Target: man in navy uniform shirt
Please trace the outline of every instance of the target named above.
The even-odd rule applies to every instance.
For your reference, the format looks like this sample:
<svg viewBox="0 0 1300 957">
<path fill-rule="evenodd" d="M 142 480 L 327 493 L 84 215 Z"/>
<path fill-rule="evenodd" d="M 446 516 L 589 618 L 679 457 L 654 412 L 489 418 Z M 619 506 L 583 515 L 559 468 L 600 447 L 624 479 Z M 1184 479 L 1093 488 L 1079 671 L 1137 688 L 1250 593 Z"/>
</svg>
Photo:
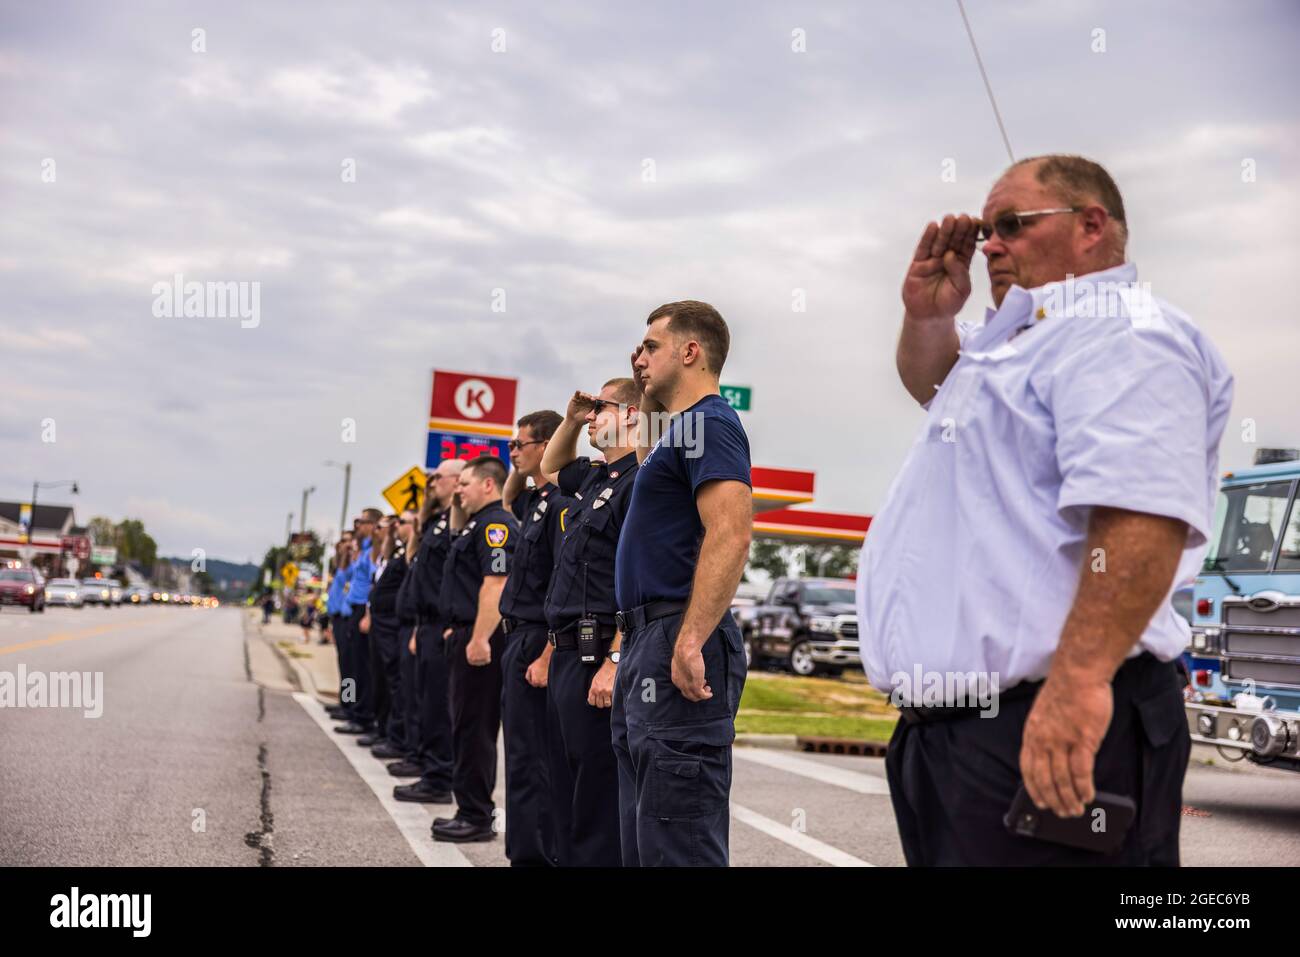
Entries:
<svg viewBox="0 0 1300 957">
<path fill-rule="evenodd" d="M 503 502 L 521 524 L 520 537 L 500 604 L 506 642 L 502 662 L 503 681 L 502 719 L 505 760 L 506 855 L 513 866 L 547 866 L 553 863 L 553 827 L 547 767 L 547 673 L 551 650 L 547 641 L 543 602 L 552 573 L 560 496 L 552 478 L 539 468 L 549 440 L 562 420 L 557 412 L 545 410 L 527 414 L 518 420 L 516 437 L 509 443 L 512 469 L 504 487 Z M 531 489 L 524 486 L 527 479 L 533 480 Z"/>
<path fill-rule="evenodd" d="M 500 727 L 504 635 L 501 628 L 500 602 L 518 538 L 518 522 L 502 505 L 501 494 L 507 470 L 499 458 L 483 455 L 467 464 L 459 476 L 457 497 L 465 522 L 452 544 L 445 563 L 439 606 L 449 623 L 444 632 L 449 663 L 449 686 L 454 746 L 453 790 L 457 808 L 454 818 L 437 818 L 432 829 L 434 840 L 448 842 L 489 841 L 495 837 L 492 796 L 497 772 L 497 738 Z"/>
<path fill-rule="evenodd" d="M 398 596 L 408 571 L 408 547 L 416 516 L 413 511 L 407 510 L 384 521 L 378 563 L 369 602 L 370 635 L 372 647 L 372 658 L 377 666 L 373 672 L 376 689 L 378 741 L 370 745 L 371 754 L 382 761 L 407 757 L 408 740 L 407 711 L 402 687 L 400 650 L 402 623 L 397 604 Z"/>
<path fill-rule="evenodd" d="M 453 742 L 448 687 L 449 665 L 443 635 L 446 619 L 438 604 L 445 563 L 454 535 L 451 525 L 451 508 L 459 477 L 465 463 L 457 459 L 443 460 L 427 477 L 425 520 L 422 524 L 421 541 L 408 573 L 418 622 L 410 639 L 415 642 L 417 713 L 416 754 L 411 762 L 398 762 L 388 767 L 393 776 L 419 776 L 419 781 L 394 786 L 394 797 L 405 802 L 451 804 L 453 764 Z"/>
<path fill-rule="evenodd" d="M 561 513 L 562 535 L 544 611 L 554 649 L 550 664 L 551 772 L 559 863 L 563 866 L 618 866 L 621 862 L 618 809 L 618 772 L 611 739 L 610 710 L 622 641 L 615 622 L 614 561 L 637 468 L 636 431 L 638 390 L 630 378 L 607 381 L 598 397 L 576 392 L 543 458 L 542 469 L 557 472 L 561 493 L 573 497 Z M 603 463 L 577 457 L 577 438 L 585 423 L 590 443 L 606 457 Z"/>
<path fill-rule="evenodd" d="M 752 529 L 749 443 L 738 417 L 719 393 L 719 376 L 729 350 L 729 333 L 723 318 L 707 303 L 687 301 L 663 305 L 649 315 L 644 341 L 633 355 L 633 370 L 643 394 L 638 471 L 617 555 L 617 591 L 623 647 L 614 699 L 613 738 L 618 759 L 624 866 L 727 865 L 733 730 L 746 672 L 741 635 L 729 609 L 747 561 Z M 656 443 L 650 424 L 667 419 L 667 426 Z"/>
<path fill-rule="evenodd" d="M 336 733 L 362 735 L 371 731 L 374 718 L 370 677 L 368 636 L 361 631 L 361 620 L 365 615 L 372 582 L 371 577 L 373 570 L 372 554 L 373 536 L 382 512 L 375 508 L 366 508 L 354 522 L 356 533 L 352 541 L 349 585 L 346 598 L 348 607 L 346 627 L 351 673 L 343 675 L 342 690 L 346 701 L 351 694 L 352 709 L 348 715 L 350 722 L 335 728 Z"/>
</svg>

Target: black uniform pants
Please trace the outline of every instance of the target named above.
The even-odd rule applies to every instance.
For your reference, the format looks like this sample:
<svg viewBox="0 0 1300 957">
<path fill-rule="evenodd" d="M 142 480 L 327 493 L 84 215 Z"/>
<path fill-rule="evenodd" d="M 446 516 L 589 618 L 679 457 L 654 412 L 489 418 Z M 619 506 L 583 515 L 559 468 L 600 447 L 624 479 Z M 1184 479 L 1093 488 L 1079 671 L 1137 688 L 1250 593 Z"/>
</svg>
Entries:
<svg viewBox="0 0 1300 957">
<path fill-rule="evenodd" d="M 513 866 L 548 866 L 554 861 L 554 843 L 548 776 L 547 733 L 547 688 L 531 686 L 525 676 L 528 666 L 542 654 L 547 642 L 545 624 L 520 622 L 506 636 L 502 664 L 502 719 L 505 754 L 505 804 L 506 818 L 505 853 Z"/>
<path fill-rule="evenodd" d="M 402 748 L 405 735 L 404 716 L 404 704 L 401 695 L 398 641 L 399 621 L 395 616 L 377 615 L 372 612 L 371 636 L 372 660 L 375 669 L 376 707 L 377 727 L 389 743 L 398 748 Z"/>
<path fill-rule="evenodd" d="M 399 662 L 400 688 L 401 700 L 403 704 L 402 715 L 404 731 L 403 740 L 400 745 L 407 753 L 409 758 L 413 760 L 418 746 L 418 716 L 417 659 L 410 649 L 410 642 L 415 629 L 415 622 L 402 620 L 399 624 L 397 646 Z"/>
<path fill-rule="evenodd" d="M 908 865 L 1016 865 L 1023 866 L 1178 865 L 1182 784 L 1190 753 L 1190 739 L 1176 666 L 1145 654 L 1122 664 L 1112 683 L 1114 708 L 1111 722 L 1094 761 L 1095 789 L 1133 797 L 1138 813 L 1119 852 L 1109 856 L 1008 833 L 1002 822 L 1021 783 L 1019 756 L 1025 722 L 1034 701 L 1032 697 L 1000 702 L 996 718 L 972 716 L 914 724 L 899 720 L 885 760 L 892 801 Z"/>
<path fill-rule="evenodd" d="M 375 718 L 371 673 L 370 652 L 371 642 L 368 635 L 361 632 L 359 623 L 367 611 L 364 604 L 352 604 L 349 622 L 349 629 L 352 665 L 352 677 L 355 688 L 355 701 L 352 720 L 363 725 L 371 725 Z"/>
<path fill-rule="evenodd" d="M 417 635 L 417 658 L 418 736 L 415 761 L 424 767 L 422 779 L 431 789 L 450 792 L 452 786 L 454 751 L 448 687 L 449 660 L 443 635 L 446 626 L 441 622 L 420 623 Z"/>
<path fill-rule="evenodd" d="M 702 646 L 706 680 L 713 697 L 696 703 L 684 698 L 671 680 L 671 660 L 681 617 L 679 612 L 625 632 L 614 695 L 611 731 L 618 764 L 622 858 L 624 866 L 727 866 L 729 857 L 729 806 L 735 719 L 746 676 L 742 637 L 729 612 Z"/>
<path fill-rule="evenodd" d="M 335 613 L 330 615 L 331 633 L 336 651 L 340 679 L 339 700 L 345 714 L 351 715 L 351 703 L 344 700 L 343 687 L 343 679 L 347 677 L 350 663 L 349 653 L 345 647 L 348 640 L 347 631 L 348 621 L 345 615 Z"/>
<path fill-rule="evenodd" d="M 549 772 L 555 821 L 556 855 L 560 866 L 621 867 L 618 767 L 611 738 L 611 710 L 588 705 L 588 692 L 599 665 L 582 663 L 577 649 L 556 649 L 551 658 L 548 680 Z"/>
<path fill-rule="evenodd" d="M 503 635 L 499 626 L 490 638 L 491 660 L 488 665 L 474 666 L 467 662 L 466 651 L 472 632 L 472 625 L 455 626 L 446 646 L 449 659 L 449 688 L 454 746 L 453 792 L 457 807 L 456 817 L 478 826 L 492 823 L 494 806 L 492 797 L 497 776 L 497 739 L 500 728 L 501 710 Z"/>
</svg>

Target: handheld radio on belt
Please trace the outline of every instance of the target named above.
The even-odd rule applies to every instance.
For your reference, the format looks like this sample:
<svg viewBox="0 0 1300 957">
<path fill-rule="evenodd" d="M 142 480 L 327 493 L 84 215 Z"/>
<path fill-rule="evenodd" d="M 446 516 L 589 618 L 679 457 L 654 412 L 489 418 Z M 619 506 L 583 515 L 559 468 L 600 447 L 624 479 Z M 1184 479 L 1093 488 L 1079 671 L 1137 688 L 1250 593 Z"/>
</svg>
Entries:
<svg viewBox="0 0 1300 957">
<path fill-rule="evenodd" d="M 577 621 L 577 649 L 579 653 L 579 660 L 585 664 L 595 664 L 600 658 L 598 623 L 597 619 L 589 614 L 587 606 L 587 578 L 588 562 L 583 562 L 583 587 L 582 598 L 583 616 Z"/>
</svg>

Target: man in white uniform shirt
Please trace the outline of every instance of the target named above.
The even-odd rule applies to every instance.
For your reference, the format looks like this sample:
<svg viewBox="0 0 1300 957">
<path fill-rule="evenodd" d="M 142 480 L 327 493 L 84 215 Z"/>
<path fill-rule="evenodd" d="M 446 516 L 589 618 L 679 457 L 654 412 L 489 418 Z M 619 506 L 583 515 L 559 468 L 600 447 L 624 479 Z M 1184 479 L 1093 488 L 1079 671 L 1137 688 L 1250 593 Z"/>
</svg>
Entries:
<svg viewBox="0 0 1300 957">
<path fill-rule="evenodd" d="M 1048 156 L 1017 162 L 994 185 L 980 218 L 951 215 L 926 227 L 905 278 L 897 366 L 905 388 L 929 411 L 926 421 L 870 530 L 862 555 L 858 594 L 865 671 L 875 687 L 891 691 L 903 714 L 889 747 L 886 773 L 908 864 L 1177 864 L 1181 788 L 1191 747 L 1174 660 L 1187 644 L 1188 628 L 1168 602 L 1173 585 L 1198 570 L 1210 529 L 1220 439 L 1231 403 L 1232 377 L 1213 346 L 1180 310 L 1150 295 L 1125 257 L 1127 230 L 1120 192 L 1103 167 L 1078 157 Z M 1078 819 L 1099 790 L 1132 798 L 1138 811 L 1117 852 L 1106 854 L 1010 833 L 1002 821 L 1022 783 L 1038 811 Z M 969 265 L 982 240 L 995 304 L 981 326 L 954 321 L 971 291 Z"/>
</svg>

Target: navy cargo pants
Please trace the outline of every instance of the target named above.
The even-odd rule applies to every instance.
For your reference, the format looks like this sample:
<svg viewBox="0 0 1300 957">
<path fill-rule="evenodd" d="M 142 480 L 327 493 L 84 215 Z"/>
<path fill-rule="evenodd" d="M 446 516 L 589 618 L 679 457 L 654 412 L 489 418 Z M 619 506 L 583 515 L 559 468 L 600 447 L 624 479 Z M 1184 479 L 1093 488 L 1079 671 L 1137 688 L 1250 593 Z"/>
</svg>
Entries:
<svg viewBox="0 0 1300 957">
<path fill-rule="evenodd" d="M 618 767 L 611 738 L 611 710 L 590 705 L 587 697 L 599 664 L 584 664 L 576 647 L 556 648 L 551 658 L 548 682 L 548 719 L 550 726 L 550 778 L 556 835 L 556 851 L 561 867 L 616 867 L 621 865 Z"/>
<path fill-rule="evenodd" d="M 347 676 L 353 680 L 355 697 L 352 715 L 352 719 L 357 723 L 368 727 L 373 725 L 375 719 L 370 657 L 371 644 L 370 635 L 361 633 L 360 622 L 365 614 L 366 608 L 365 604 L 352 604 L 349 619 L 350 656 L 352 672 Z"/>
<path fill-rule="evenodd" d="M 416 694 L 418 707 L 415 761 L 423 767 L 422 781 L 434 790 L 450 791 L 452 786 L 453 762 L 453 741 L 448 686 L 449 662 L 443 634 L 446 625 L 437 620 L 430 622 L 421 622 L 418 627 L 417 648 Z"/>
<path fill-rule="evenodd" d="M 466 652 L 473 630 L 473 624 L 453 625 L 446 646 L 448 657 L 448 687 L 453 735 L 453 795 L 457 805 L 456 818 L 478 825 L 494 824 L 493 796 L 497 775 L 497 742 L 501 720 L 503 633 L 499 626 L 489 639 L 491 658 L 489 665 L 475 666 L 468 663 Z"/>
<path fill-rule="evenodd" d="M 553 863 L 554 845 L 547 763 L 547 688 L 531 686 L 525 677 L 528 666 L 541 655 L 547 643 L 545 624 L 518 621 L 506 637 L 502 665 L 502 724 L 505 753 L 505 853 L 512 866 L 548 866 Z"/>
<path fill-rule="evenodd" d="M 672 651 L 681 621 L 681 613 L 646 622 L 640 609 L 632 610 L 624 636 L 613 701 L 612 736 L 618 764 L 621 837 L 623 866 L 724 866 L 728 865 L 729 809 L 735 719 L 745 681 L 746 669 L 741 633 L 729 611 L 701 649 L 712 697 L 699 703 L 686 700 L 670 679 Z"/>
</svg>

